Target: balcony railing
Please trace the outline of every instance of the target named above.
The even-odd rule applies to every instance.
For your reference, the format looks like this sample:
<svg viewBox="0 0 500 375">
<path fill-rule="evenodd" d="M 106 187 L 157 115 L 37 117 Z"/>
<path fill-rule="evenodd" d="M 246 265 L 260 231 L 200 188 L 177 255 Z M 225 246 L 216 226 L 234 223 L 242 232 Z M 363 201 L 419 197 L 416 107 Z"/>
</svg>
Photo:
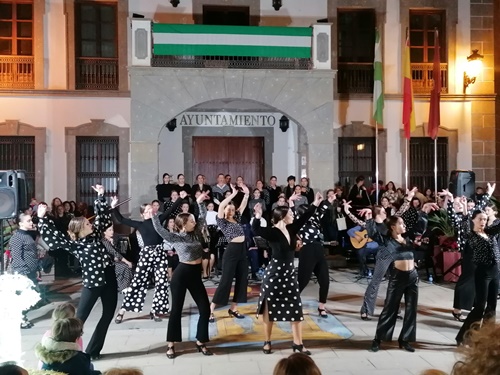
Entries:
<svg viewBox="0 0 500 375">
<path fill-rule="evenodd" d="M 118 59 L 116 58 L 76 57 L 76 90 L 118 90 Z"/>
<path fill-rule="evenodd" d="M 34 89 L 35 84 L 34 81 L 34 57 L 30 56 L 0 56 L 0 88 L 25 89 Z"/>
<path fill-rule="evenodd" d="M 433 73 L 433 63 L 412 63 L 411 65 L 413 85 L 413 90 L 414 94 L 429 94 L 432 90 L 434 86 Z M 441 76 L 441 84 L 442 86 L 441 93 L 448 93 L 448 79 L 447 64 L 445 63 L 440 64 Z"/>
<path fill-rule="evenodd" d="M 338 63 L 338 93 L 373 93 L 374 74 L 373 63 Z M 434 86 L 433 75 L 433 63 L 411 63 L 413 86 L 413 90 L 414 94 L 429 94 Z M 441 93 L 448 93 L 448 80 L 447 63 L 441 64 L 441 76 L 442 88 Z"/>
</svg>

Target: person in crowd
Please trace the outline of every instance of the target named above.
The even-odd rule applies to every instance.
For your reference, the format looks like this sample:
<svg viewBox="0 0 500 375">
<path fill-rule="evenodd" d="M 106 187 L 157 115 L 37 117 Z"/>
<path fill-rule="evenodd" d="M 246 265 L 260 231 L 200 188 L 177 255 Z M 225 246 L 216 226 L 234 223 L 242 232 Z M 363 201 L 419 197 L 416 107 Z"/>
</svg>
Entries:
<svg viewBox="0 0 500 375">
<path fill-rule="evenodd" d="M 91 187 L 99 194 L 94 203 L 96 215 L 93 225 L 84 217 L 76 217 L 71 219 L 68 229 L 69 238 L 57 230 L 51 219 L 46 218 L 47 206 L 40 204 L 37 213 L 39 219 L 38 228 L 44 241 L 51 249 L 62 248 L 68 251 L 78 258 L 83 271 L 83 287 L 77 312 L 77 318 L 85 323 L 98 298 L 102 299 L 102 313 L 86 350 L 93 359 L 99 359 L 110 323 L 113 318 L 117 303 L 117 285 L 113 259 L 109 256 L 102 243 L 103 232 L 112 224 L 111 217 L 104 194 L 104 187 L 100 185 Z"/>
<path fill-rule="evenodd" d="M 72 206 L 70 201 L 64 201 L 63 203 L 64 211 L 67 216 L 71 218 L 74 217 L 73 210 Z"/>
<path fill-rule="evenodd" d="M 19 227 L 14 233 L 10 239 L 9 244 L 12 261 L 11 266 L 12 272 L 25 276 L 31 280 L 36 285 L 38 285 L 38 251 L 35 239 L 37 232 L 34 230 L 33 225 L 32 217 L 24 213 L 20 213 L 17 218 L 17 222 Z M 33 325 L 27 318 L 25 313 L 23 313 L 23 319 L 21 323 L 21 329 L 30 329 Z"/>
<path fill-rule="evenodd" d="M 167 335 L 168 349 L 166 354 L 169 359 L 174 359 L 176 355 L 174 344 L 182 341 L 181 320 L 186 291 L 189 291 L 199 310 L 199 316 L 196 335 L 196 344 L 197 350 L 207 357 L 213 354 L 205 345 L 210 340 L 208 331 L 210 311 L 208 296 L 201 278 L 201 269 L 203 246 L 200 240 L 203 236 L 202 229 L 205 225 L 206 208 L 204 202 L 208 197 L 208 191 L 200 194 L 197 200 L 199 211 L 198 223 L 191 213 L 180 213 L 175 220 L 177 232 L 173 233 L 164 229 L 158 216 L 153 217 L 153 225 L 159 235 L 166 241 L 174 246 L 179 257 L 180 262 L 171 280 L 172 302 L 172 307 L 168 325 Z"/>
<path fill-rule="evenodd" d="M 0 374 L 5 375 L 29 375 L 28 371 L 20 366 L 17 365 L 13 363 L 2 363 L 4 364 L 0 364 Z"/>
<path fill-rule="evenodd" d="M 56 217 L 57 215 L 57 207 L 61 205 L 62 205 L 62 200 L 58 197 L 56 197 L 52 199 L 50 211 L 49 213 L 52 217 Z"/>
<path fill-rule="evenodd" d="M 178 213 L 189 213 L 190 211 L 190 205 L 188 200 L 183 200 L 180 206 L 180 212 Z"/>
<path fill-rule="evenodd" d="M 436 201 L 434 192 L 433 191 L 431 188 L 426 188 L 424 192 L 424 198 L 423 203 L 431 202 L 435 202 Z"/>
<path fill-rule="evenodd" d="M 469 212 L 473 212 L 476 207 L 476 201 L 473 200 L 469 198 L 468 200 L 467 198 L 467 211 Z"/>
<path fill-rule="evenodd" d="M 387 220 L 387 235 L 382 234 L 377 228 L 372 216 L 372 209 L 364 209 L 359 213 L 367 219 L 366 224 L 369 236 L 378 242 L 380 246 L 385 246 L 393 256 L 394 263 L 390 276 L 384 308 L 379 318 L 375 336 L 371 346 L 371 351 L 375 352 L 379 350 L 381 341 L 391 341 L 398 315 L 400 303 L 403 296 L 405 300 L 405 312 L 402 329 L 398 339 L 399 347 L 409 352 L 414 352 L 415 350 L 410 343 L 416 341 L 416 321 L 418 297 L 418 274 L 415 266 L 413 248 L 413 241 L 402 236 L 407 231 L 402 217 L 394 216 Z M 427 224 L 427 214 L 433 210 L 438 209 L 437 205 L 430 203 L 426 203 L 420 212 L 418 221 L 420 234 L 425 231 Z M 420 245 L 417 239 L 415 244 Z"/>
<path fill-rule="evenodd" d="M 411 199 L 409 208 L 402 214 L 402 218 L 405 224 L 405 228 L 415 228 L 417 222 L 418 222 L 419 218 L 419 214 L 421 210 L 422 205 L 421 200 L 417 197 L 415 196 Z M 408 235 L 412 235 L 413 234 L 408 231 Z"/>
<path fill-rule="evenodd" d="M 457 344 L 460 345 L 464 342 L 466 333 L 471 327 L 475 323 L 494 318 L 496 310 L 498 289 L 499 285 L 498 265 L 500 261 L 500 254 L 498 243 L 495 238 L 500 232 L 500 223 L 492 226 L 486 226 L 488 219 L 484 211 L 475 210 L 471 216 L 473 226 L 467 221 L 464 235 L 467 237 L 466 246 L 472 254 L 472 260 L 475 266 L 474 276 L 475 286 L 475 297 L 473 307 L 470 313 L 469 313 L 456 337 Z M 495 185 L 488 184 L 488 193 L 494 191 Z"/>
<path fill-rule="evenodd" d="M 205 176 L 199 173 L 196 177 L 196 183 L 192 185 L 191 196 L 195 197 L 196 192 L 204 192 L 208 191 L 210 195 L 211 194 L 212 188 L 208 185 L 205 182 Z"/>
<path fill-rule="evenodd" d="M 303 245 L 299 253 L 298 279 L 299 289 L 301 294 L 309 282 L 314 271 L 319 285 L 319 299 L 318 312 L 320 317 L 325 318 L 328 316 L 325 306 L 327 299 L 329 287 L 329 272 L 328 267 L 324 253 L 321 231 L 321 222 L 328 208 L 333 202 L 335 195 L 330 195 L 327 199 L 321 203 L 319 207 L 300 230 L 299 235 L 302 240 Z M 302 205 L 296 207 L 296 212 L 299 217 L 307 211 L 309 207 L 308 205 Z M 294 206 L 296 201 L 290 201 Z"/>
<path fill-rule="evenodd" d="M 367 258 L 371 255 L 375 258 L 379 248 L 379 244 L 371 239 L 366 233 L 363 234 L 364 229 L 361 225 L 356 225 L 348 230 L 347 233 L 350 238 L 356 253 L 360 269 L 359 273 L 359 277 L 371 277 L 367 265 Z"/>
<path fill-rule="evenodd" d="M 273 375 L 322 375 L 320 370 L 311 357 L 300 353 L 295 353 L 286 358 L 282 358 L 276 365 L 273 371 Z"/>
<path fill-rule="evenodd" d="M 360 175 L 356 178 L 356 182 L 351 188 L 348 195 L 348 201 L 351 201 L 353 206 L 362 208 L 371 205 L 368 194 L 364 185 L 365 181 L 365 177 Z"/>
<path fill-rule="evenodd" d="M 46 337 L 36 346 L 35 351 L 36 355 L 42 362 L 42 369 L 62 372 L 71 375 L 97 375 L 102 372 L 93 370 L 89 355 L 81 351 L 77 342 L 81 337 L 83 333 L 83 325 L 82 321 L 76 318 L 64 318 L 55 321 L 52 328 L 52 337 Z"/>
<path fill-rule="evenodd" d="M 256 204 L 260 203 L 263 207 L 265 210 L 265 206 L 266 204 L 264 200 L 261 195 L 261 190 L 260 190 L 257 188 L 255 188 L 252 193 L 252 199 L 249 200 L 248 205 L 250 212 L 254 213 L 253 212 L 253 210 Z"/>
<path fill-rule="evenodd" d="M 293 339 L 292 349 L 308 355 L 312 354 L 305 347 L 302 340 L 302 328 L 303 314 L 297 277 L 294 265 L 294 257 L 300 228 L 307 222 L 323 199 L 321 194 L 317 192 L 315 200 L 308 210 L 295 220 L 293 211 L 287 207 L 281 206 L 272 211 L 272 228 L 262 227 L 260 221 L 263 211 L 260 205 L 254 207 L 255 215 L 252 225 L 253 232 L 267 240 L 272 253 L 272 258 L 266 269 L 258 302 L 257 316 L 263 315 L 265 341 L 262 349 L 265 355 L 272 353 L 271 342 L 271 335 L 274 322 L 290 321 Z M 296 200 L 298 196 L 292 195 L 289 200 Z"/>
<path fill-rule="evenodd" d="M 272 211 L 272 205 L 277 202 L 279 197 L 282 193 L 281 187 L 277 185 L 277 177 L 275 176 L 271 176 L 269 181 L 269 185 L 266 188 L 269 194 L 269 206 L 267 207 L 268 211 Z M 285 200 L 286 202 L 286 198 L 285 196 Z"/>
<path fill-rule="evenodd" d="M 485 191 L 483 187 L 477 186 L 479 187 L 476 187 L 475 193 L 472 198 L 475 202 L 477 202 L 481 201 L 482 197 L 485 193 Z"/>
<path fill-rule="evenodd" d="M 181 191 L 185 191 L 188 197 L 191 193 L 192 189 L 190 185 L 185 182 L 185 178 L 184 174 L 180 173 L 182 174 L 178 174 L 177 179 L 177 183 L 178 184 L 174 185 L 174 190 L 175 190 L 180 194 Z"/>
<path fill-rule="evenodd" d="M 169 280 L 172 280 L 173 274 L 179 263 L 179 257 L 173 245 L 164 240 L 163 245 L 167 253 L 168 269 L 168 274 Z M 169 232 L 174 233 L 176 229 L 175 223 L 175 219 L 169 218 L 167 222 L 166 228 Z"/>
<path fill-rule="evenodd" d="M 451 375 L 476 375 L 497 374 L 500 367 L 500 359 L 498 355 L 500 348 L 500 326 L 492 320 L 477 330 L 471 330 L 467 341 L 467 345 L 462 346 L 459 351 L 459 358 L 453 367 Z"/>
<path fill-rule="evenodd" d="M 155 215 L 159 213 L 161 205 L 159 200 L 153 200 L 151 203 L 151 204 L 153 215 Z"/>
<path fill-rule="evenodd" d="M 164 212 L 168 211 L 171 213 L 170 214 L 168 218 L 175 218 L 181 211 L 181 207 L 182 199 L 186 198 L 187 196 L 186 194 L 182 194 L 183 198 L 179 199 L 179 195 L 178 191 L 174 189 L 171 193 L 170 199 L 166 200 L 164 207 Z M 174 205 L 177 208 L 173 209 Z"/>
<path fill-rule="evenodd" d="M 116 207 L 118 200 L 114 196 L 111 204 L 113 215 L 118 222 L 136 229 L 140 234 L 144 246 L 141 246 L 140 257 L 136 267 L 134 275 L 129 287 L 127 288 L 122 305 L 115 319 L 115 323 L 120 324 L 123 320 L 125 311 L 141 312 L 144 305 L 150 273 L 154 272 L 155 278 L 155 291 L 149 319 L 159 322 L 162 320 L 159 314 L 166 314 L 169 312 L 168 285 L 167 273 L 168 273 L 167 255 L 163 248 L 163 239 L 157 232 L 153 226 L 152 217 L 155 217 L 152 212 L 152 208 L 150 204 L 144 204 L 140 206 L 140 211 L 143 221 L 140 221 L 124 218 Z M 182 202 L 179 198 L 174 203 L 159 216 L 160 221 L 164 223 L 178 207 Z M 182 190 L 181 195 L 182 199 L 186 197 L 186 192 Z M 178 193 L 173 191 L 172 196 Z"/>
<path fill-rule="evenodd" d="M 289 206 L 285 196 L 284 194 L 280 194 L 277 201 L 276 202 L 272 204 L 271 209 L 273 210 L 277 207 L 287 207 Z M 299 199 L 301 197 L 297 195 L 295 199 Z"/>
<path fill-rule="evenodd" d="M 56 227 L 60 232 L 65 233 L 67 232 L 69 223 L 71 219 L 71 216 L 67 215 L 66 213 L 63 205 L 60 205 L 56 207 L 56 213 L 54 217 L 53 215 L 53 220 Z"/>
<path fill-rule="evenodd" d="M 387 198 L 388 199 L 390 204 L 393 205 L 398 203 L 399 197 L 397 190 L 393 181 L 389 181 L 385 187 L 385 190 L 382 196 Z"/>
<path fill-rule="evenodd" d="M 341 212 L 341 208 L 339 205 L 338 197 L 334 189 L 329 189 L 326 193 L 327 198 L 325 202 L 328 206 L 326 211 L 321 220 L 321 225 L 324 237 L 324 241 L 330 244 L 330 246 L 335 246 L 338 242 L 339 233 L 336 219 Z"/>
<path fill-rule="evenodd" d="M 255 188 L 259 190 L 261 193 L 260 197 L 264 200 L 266 207 L 265 216 L 267 216 L 266 213 L 269 214 L 269 211 L 266 210 L 271 207 L 271 203 L 269 191 L 266 187 L 265 189 L 264 182 L 261 180 L 257 180 L 255 186 Z M 252 210 L 252 214 L 253 216 L 253 212 Z"/>
<path fill-rule="evenodd" d="M 102 243 L 114 261 L 115 271 L 117 281 L 118 291 L 125 293 L 126 289 L 129 287 L 133 277 L 133 271 L 132 273 L 133 264 L 124 257 L 117 248 L 114 243 L 114 230 L 112 225 L 104 231 Z"/>
<path fill-rule="evenodd" d="M 212 194 L 214 202 L 217 208 L 220 203 L 224 200 L 225 193 L 229 191 L 230 193 L 231 189 L 226 183 L 225 178 L 223 173 L 219 173 L 217 177 L 217 184 L 212 186 Z"/>
<path fill-rule="evenodd" d="M 378 197 L 377 194 L 377 189 L 374 187 L 371 194 L 370 199 L 373 204 L 381 204 L 381 199 L 385 191 L 385 187 L 383 182 L 382 180 L 378 180 Z"/>
<path fill-rule="evenodd" d="M 387 217 L 392 216 L 396 213 L 396 211 L 394 207 L 391 204 L 388 197 L 387 196 L 383 196 L 380 200 L 380 204 L 386 212 L 387 216 Z"/>
<path fill-rule="evenodd" d="M 287 200 L 289 199 L 292 194 L 293 196 L 293 194 L 295 190 L 295 184 L 296 180 L 295 176 L 291 175 L 287 177 L 287 185 L 284 190 L 285 195 Z"/>
<path fill-rule="evenodd" d="M 231 184 L 231 179 L 232 179 L 230 174 L 226 174 L 225 177 L 225 182 L 229 187 Z"/>
<path fill-rule="evenodd" d="M 162 203 L 163 204 L 167 199 L 171 197 L 171 193 L 174 187 L 174 185 L 170 183 L 171 175 L 167 173 L 164 173 L 162 177 L 162 182 L 163 183 L 156 185 L 157 197 L 158 201 Z"/>
<path fill-rule="evenodd" d="M 240 319 L 245 317 L 237 311 L 237 304 L 247 302 L 248 269 L 247 254 L 247 250 L 245 240 L 245 235 L 240 220 L 241 216 L 246 208 L 249 196 L 249 189 L 244 185 L 241 186 L 244 196 L 241 205 L 236 209 L 232 201 L 238 192 L 235 186 L 231 186 L 232 190 L 232 194 L 225 199 L 219 206 L 217 218 L 217 224 L 228 242 L 222 261 L 222 276 L 210 306 L 211 313 L 210 318 L 211 323 L 215 323 L 214 311 L 217 306 L 227 306 L 229 298 L 233 279 L 235 279 L 234 293 L 230 308 L 228 310 L 228 315 Z"/>
<path fill-rule="evenodd" d="M 203 279 L 208 279 L 211 277 L 211 273 L 214 267 L 216 259 L 216 249 L 218 241 L 219 236 L 217 222 L 217 213 L 215 210 L 215 206 L 213 202 L 209 202 L 206 204 L 207 208 L 206 221 L 207 228 L 209 235 L 209 244 L 208 249 L 204 249 L 203 257 L 202 258 Z"/>
<path fill-rule="evenodd" d="M 302 177 L 300 181 L 301 191 L 302 195 L 306 197 L 307 199 L 307 203 L 311 205 L 314 200 L 315 196 L 314 194 L 314 190 L 310 187 L 310 182 L 309 178 L 305 177 Z"/>
<path fill-rule="evenodd" d="M 294 190 L 294 194 L 298 196 L 297 200 L 294 203 L 295 207 L 298 207 L 302 205 L 309 204 L 310 204 L 308 200 L 308 193 L 304 192 L 305 188 L 301 185 L 297 185 Z M 288 201 L 288 197 L 287 199 L 285 194 L 285 197 Z"/>
</svg>

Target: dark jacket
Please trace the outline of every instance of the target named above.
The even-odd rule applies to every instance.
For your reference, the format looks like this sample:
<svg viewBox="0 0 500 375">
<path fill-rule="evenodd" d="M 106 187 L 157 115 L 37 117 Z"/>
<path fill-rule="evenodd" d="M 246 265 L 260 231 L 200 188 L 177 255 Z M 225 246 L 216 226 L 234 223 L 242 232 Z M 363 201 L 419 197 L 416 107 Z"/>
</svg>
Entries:
<svg viewBox="0 0 500 375">
<path fill-rule="evenodd" d="M 91 369 L 91 365 L 90 356 L 80 350 L 77 343 L 63 342 L 58 342 L 49 337 L 44 337 L 41 342 L 35 348 L 35 352 L 37 356 L 43 363 L 42 368 L 44 370 L 49 370 L 61 372 L 71 375 L 98 375 L 102 372 Z"/>
</svg>

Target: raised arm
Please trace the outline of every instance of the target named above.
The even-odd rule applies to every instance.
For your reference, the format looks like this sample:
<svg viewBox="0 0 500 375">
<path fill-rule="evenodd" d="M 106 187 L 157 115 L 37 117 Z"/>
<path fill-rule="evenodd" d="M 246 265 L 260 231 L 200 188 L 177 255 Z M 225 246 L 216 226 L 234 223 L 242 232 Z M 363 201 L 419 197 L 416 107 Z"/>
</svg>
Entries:
<svg viewBox="0 0 500 375">
<path fill-rule="evenodd" d="M 43 204 L 38 204 L 37 215 L 39 219 L 38 224 L 38 229 L 45 243 L 53 250 L 60 248 L 71 252 L 71 243 L 68 237 L 57 229 L 54 224 L 52 220 L 46 217 L 47 206 Z"/>
<path fill-rule="evenodd" d="M 247 206 L 249 197 L 249 191 L 248 187 L 244 184 L 242 184 L 241 187 L 244 194 L 244 196 L 238 209 L 241 215 L 242 214 Z"/>
<path fill-rule="evenodd" d="M 257 236 L 261 236 L 267 240 L 271 240 L 273 236 L 273 232 L 271 228 L 269 227 L 261 227 L 261 225 L 260 220 L 262 216 L 262 212 L 263 212 L 261 203 L 257 203 L 254 208 L 254 212 L 255 214 L 254 219 L 252 223 L 252 229 L 253 233 Z"/>
<path fill-rule="evenodd" d="M 104 187 L 101 185 L 91 186 L 98 194 L 98 198 L 94 201 L 94 205 L 95 219 L 93 225 L 93 235 L 97 238 L 101 239 L 103 232 L 112 225 L 111 215 L 109 207 L 106 200 L 104 196 Z"/>
<path fill-rule="evenodd" d="M 411 201 L 415 195 L 417 188 L 415 187 L 411 190 L 406 189 L 406 194 L 404 198 L 403 203 L 395 214 L 394 216 L 396 216 L 400 217 L 409 209 Z"/>
<path fill-rule="evenodd" d="M 117 221 L 121 224 L 123 224 L 137 229 L 142 223 L 141 221 L 133 220 L 128 218 L 124 218 L 119 211 L 118 207 L 116 207 L 118 203 L 118 198 L 115 196 L 113 196 L 111 202 L 111 212 L 116 221 Z"/>
<path fill-rule="evenodd" d="M 358 218 L 350 212 L 350 209 L 353 207 L 350 205 L 351 201 L 347 202 L 344 199 L 344 205 L 343 203 L 345 213 L 350 219 L 354 223 L 364 228 L 366 227 L 366 223 Z"/>
<path fill-rule="evenodd" d="M 179 197 L 182 199 L 177 199 L 172 205 L 161 214 L 157 216 L 159 220 L 162 224 L 171 216 L 172 213 L 176 211 L 183 201 L 187 195 L 187 194 L 184 190 L 180 192 Z"/>
<path fill-rule="evenodd" d="M 238 192 L 239 191 L 235 189 L 234 185 L 230 185 L 231 189 L 232 189 L 232 193 L 220 203 L 218 210 L 218 218 L 222 219 L 225 217 L 224 212 L 225 208 L 234 198 L 237 194 Z"/>
<path fill-rule="evenodd" d="M 290 229 L 294 232 L 294 234 L 298 233 L 300 230 L 307 222 L 312 216 L 323 200 L 323 195 L 318 191 L 315 196 L 315 200 L 306 212 L 299 217 L 293 221 L 293 223 L 289 225 Z M 289 198 L 293 201 L 299 196 L 294 194 Z M 293 196 L 295 199 L 292 199 Z"/>
<path fill-rule="evenodd" d="M 484 194 L 476 205 L 475 210 L 484 210 L 484 208 L 488 205 L 490 201 L 490 198 L 493 194 L 496 186 L 496 182 L 492 185 L 489 183 L 487 183 L 487 190 L 486 194 Z"/>
</svg>

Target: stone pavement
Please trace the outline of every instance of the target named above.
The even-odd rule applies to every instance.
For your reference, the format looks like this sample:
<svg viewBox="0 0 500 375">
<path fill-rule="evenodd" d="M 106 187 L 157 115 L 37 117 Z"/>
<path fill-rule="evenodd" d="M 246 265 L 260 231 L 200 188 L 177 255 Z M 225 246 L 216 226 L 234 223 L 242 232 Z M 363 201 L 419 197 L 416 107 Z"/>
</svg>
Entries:
<svg viewBox="0 0 500 375">
<path fill-rule="evenodd" d="M 356 281 L 354 271 L 350 269 L 330 270 L 331 283 L 327 307 L 335 315 L 324 320 L 318 319 L 315 302 L 318 294 L 318 286 L 311 281 L 303 294 L 306 316 L 304 342 L 312 352 L 312 357 L 324 374 L 347 375 L 387 375 L 420 374 L 424 369 L 434 368 L 450 372 L 456 358 L 454 338 L 460 326 L 459 322 L 453 320 L 451 313 L 453 290 L 449 285 L 437 285 L 420 281 L 416 353 L 408 353 L 398 348 L 397 341 L 384 343 L 380 352 L 372 353 L 368 349 L 375 332 L 377 320 L 363 321 L 359 318 L 359 309 L 367 283 L 366 279 Z M 276 328 L 276 339 L 273 343 L 273 355 L 264 355 L 260 349 L 263 341 L 262 325 L 255 322 L 253 315 L 248 315 L 241 323 L 224 317 L 228 307 L 217 310 L 217 324 L 211 326 L 211 334 L 217 335 L 209 345 L 215 356 L 205 357 L 195 351 L 194 343 L 189 341 L 176 344 L 177 358 L 170 360 L 165 356 L 166 348 L 165 338 L 167 319 L 159 324 L 149 320 L 148 314 L 153 293 L 149 290 L 145 311 L 139 314 L 128 313 L 121 325 L 111 324 L 103 351 L 103 358 L 94 363 L 96 369 L 105 370 L 111 367 L 139 367 L 148 375 L 167 374 L 202 375 L 249 375 L 270 374 L 278 360 L 291 354 L 291 335 L 285 325 Z M 29 330 L 22 330 L 23 358 L 25 367 L 34 368 L 37 362 L 32 349 L 51 325 L 50 317 L 54 306 L 62 301 L 72 301 L 78 303 L 80 285 L 78 279 L 57 280 L 49 297 L 52 303 L 28 314 L 36 326 Z M 196 310 L 189 295 L 186 300 L 182 324 L 185 341 L 193 336 L 193 316 Z M 85 325 L 84 343 L 88 343 L 102 308 L 97 304 Z M 380 313 L 388 282 L 384 282 L 381 287 L 376 314 Z M 253 292 L 248 304 L 240 309 L 251 312 L 257 299 Z M 402 324 L 399 320 L 394 335 L 396 341 Z M 233 334 L 237 332 L 250 332 L 246 335 Z M 214 285 L 210 281 L 205 284 L 209 288 Z"/>
</svg>

